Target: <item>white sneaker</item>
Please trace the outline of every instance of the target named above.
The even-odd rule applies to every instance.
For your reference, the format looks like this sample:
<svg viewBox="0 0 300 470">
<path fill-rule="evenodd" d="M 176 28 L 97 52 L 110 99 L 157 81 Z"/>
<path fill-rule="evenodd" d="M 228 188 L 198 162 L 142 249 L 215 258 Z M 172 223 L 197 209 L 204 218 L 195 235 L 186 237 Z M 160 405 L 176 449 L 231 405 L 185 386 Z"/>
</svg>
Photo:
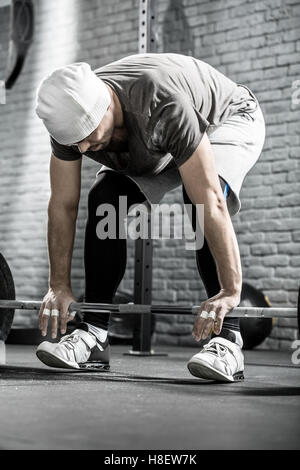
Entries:
<svg viewBox="0 0 300 470">
<path fill-rule="evenodd" d="M 241 348 L 238 344 L 219 336 L 216 336 L 207 343 L 200 352 L 192 357 L 188 362 L 187 366 L 191 374 L 200 378 L 223 382 L 232 382 L 244 380 L 244 357 Z"/>
<path fill-rule="evenodd" d="M 63 336 L 59 342 L 60 343 L 53 343 L 46 341 L 42 342 L 38 347 L 36 353 L 37 357 L 45 364 L 51 367 L 61 368 L 84 369 L 90 368 L 109 369 L 109 347 L 108 340 L 102 343 L 92 334 L 82 329 L 76 329 L 71 334 Z"/>
</svg>

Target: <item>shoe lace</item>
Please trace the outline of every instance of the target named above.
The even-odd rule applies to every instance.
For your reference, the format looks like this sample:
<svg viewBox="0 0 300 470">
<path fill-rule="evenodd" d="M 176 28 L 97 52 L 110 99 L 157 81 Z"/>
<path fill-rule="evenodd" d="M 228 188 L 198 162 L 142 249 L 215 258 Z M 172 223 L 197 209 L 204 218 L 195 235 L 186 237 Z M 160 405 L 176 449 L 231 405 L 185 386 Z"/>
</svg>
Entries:
<svg viewBox="0 0 300 470">
<path fill-rule="evenodd" d="M 204 345 L 203 350 L 204 348 L 206 352 L 210 352 L 215 355 L 221 358 L 225 356 L 228 351 L 228 348 L 225 346 L 218 343 L 212 343 L 210 344 Z"/>
</svg>

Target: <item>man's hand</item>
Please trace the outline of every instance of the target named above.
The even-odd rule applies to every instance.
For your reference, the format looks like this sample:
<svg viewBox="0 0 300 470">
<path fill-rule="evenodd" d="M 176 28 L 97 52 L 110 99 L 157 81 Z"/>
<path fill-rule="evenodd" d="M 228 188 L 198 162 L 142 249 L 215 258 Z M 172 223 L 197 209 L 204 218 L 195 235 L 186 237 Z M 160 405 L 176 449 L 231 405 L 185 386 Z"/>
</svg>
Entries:
<svg viewBox="0 0 300 470">
<path fill-rule="evenodd" d="M 53 289 L 51 287 L 45 296 L 39 313 L 39 328 L 42 332 L 42 336 L 46 336 L 48 327 L 49 317 L 51 324 L 51 337 L 56 339 L 58 326 L 58 319 L 60 319 L 60 328 L 61 334 L 66 334 L 67 323 L 74 318 L 75 312 L 69 312 L 69 307 L 71 303 L 76 301 L 70 288 L 66 287 Z"/>
<path fill-rule="evenodd" d="M 197 341 L 201 339 L 206 339 L 213 328 L 214 334 L 219 334 L 221 331 L 225 315 L 234 308 L 238 306 L 240 302 L 240 294 L 233 294 L 222 289 L 218 294 L 202 303 L 196 317 L 192 334 Z M 201 317 L 201 313 L 205 317 Z"/>
</svg>

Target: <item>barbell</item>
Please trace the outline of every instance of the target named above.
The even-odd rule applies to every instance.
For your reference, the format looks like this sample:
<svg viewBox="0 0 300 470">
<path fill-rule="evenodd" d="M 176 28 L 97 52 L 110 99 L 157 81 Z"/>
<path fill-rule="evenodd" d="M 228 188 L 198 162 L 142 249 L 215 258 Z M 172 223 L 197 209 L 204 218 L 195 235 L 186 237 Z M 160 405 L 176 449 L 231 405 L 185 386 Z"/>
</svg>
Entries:
<svg viewBox="0 0 300 470">
<path fill-rule="evenodd" d="M 42 301 L 20 300 L 15 300 L 15 291 L 13 278 L 8 265 L 4 257 L 0 254 L 0 341 L 6 340 L 10 330 L 13 318 L 14 309 L 39 311 L 42 304 Z M 149 305 L 129 303 L 125 304 L 91 303 L 79 302 L 70 303 L 69 312 L 108 312 L 116 314 L 178 314 L 182 315 L 195 314 L 199 311 L 200 305 L 189 306 L 173 305 Z M 298 329 L 300 334 L 300 289 L 299 287 L 298 305 L 296 308 L 239 306 L 227 313 L 226 317 L 251 318 L 298 318 Z"/>
<path fill-rule="evenodd" d="M 195 314 L 199 311 L 200 305 L 189 306 L 157 305 L 154 304 L 150 305 L 129 303 L 127 304 L 89 303 L 81 302 L 75 302 L 70 304 L 69 309 L 70 312 L 107 312 L 121 314 L 179 314 L 184 315 L 191 314 Z M 231 310 L 225 317 L 254 318 L 252 317 L 264 318 L 298 318 L 297 308 L 255 307 L 250 307 L 237 307 Z M 16 300 L 8 300 L 0 299 L 0 309 L 40 310 L 42 302 L 38 301 Z"/>
</svg>

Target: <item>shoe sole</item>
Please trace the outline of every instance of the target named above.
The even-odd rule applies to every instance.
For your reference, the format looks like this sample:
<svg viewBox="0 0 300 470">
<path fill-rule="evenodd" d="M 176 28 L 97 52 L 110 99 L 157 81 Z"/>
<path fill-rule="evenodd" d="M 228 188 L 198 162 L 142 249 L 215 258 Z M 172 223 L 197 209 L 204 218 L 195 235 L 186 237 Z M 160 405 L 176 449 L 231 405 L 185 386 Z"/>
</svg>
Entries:
<svg viewBox="0 0 300 470">
<path fill-rule="evenodd" d="M 225 375 L 213 368 L 209 366 L 199 362 L 192 361 L 187 364 L 188 369 L 192 375 L 199 378 L 221 382 L 231 383 L 245 380 L 244 379 L 244 375 L 243 371 L 240 371 L 231 376 Z"/>
<path fill-rule="evenodd" d="M 48 352 L 40 350 L 36 352 L 38 359 L 46 365 L 50 367 L 59 368 L 63 368 L 79 370 L 97 370 L 95 371 L 103 370 L 107 371 L 110 369 L 110 365 L 108 363 L 94 362 L 87 362 L 82 364 L 66 362 L 57 356 Z"/>
<path fill-rule="evenodd" d="M 35 352 L 38 358 L 38 359 L 46 365 L 50 367 L 61 368 L 76 369 L 80 369 L 79 365 L 76 363 L 66 362 L 57 356 L 48 352 L 40 350 L 39 352 L 39 350 Z"/>
</svg>

